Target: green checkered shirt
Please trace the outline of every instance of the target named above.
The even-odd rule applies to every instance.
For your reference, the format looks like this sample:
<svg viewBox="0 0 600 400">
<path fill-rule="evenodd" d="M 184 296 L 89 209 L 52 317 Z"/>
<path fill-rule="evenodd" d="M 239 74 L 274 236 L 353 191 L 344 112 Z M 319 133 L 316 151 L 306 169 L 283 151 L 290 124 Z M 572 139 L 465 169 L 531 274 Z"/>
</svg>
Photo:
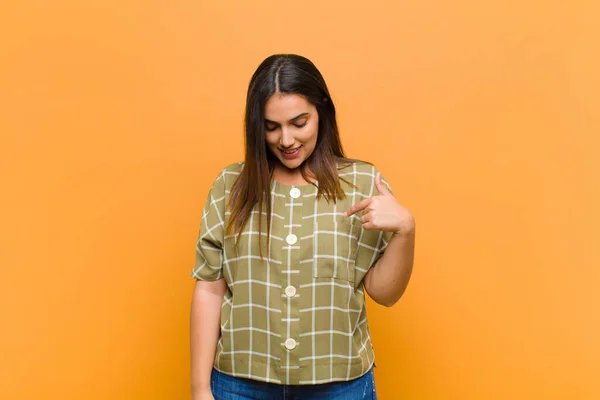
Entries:
<svg viewBox="0 0 600 400">
<path fill-rule="evenodd" d="M 366 373 L 375 361 L 368 325 L 362 281 L 368 269 L 378 261 L 391 236 L 391 232 L 363 230 L 358 213 L 347 219 L 343 214 L 350 206 L 379 193 L 373 180 L 378 170 L 366 163 L 358 162 L 339 171 L 339 175 L 354 184 L 356 189 L 340 180 L 347 197 L 336 204 L 327 202 L 324 198 L 316 200 L 317 188 L 312 185 L 291 186 L 272 181 L 271 188 L 272 204 L 270 250 L 266 255 L 266 217 L 263 212 L 263 259 L 258 250 L 258 211 L 254 211 L 244 228 L 237 250 L 235 246 L 236 236 L 224 236 L 224 227 L 230 214 L 225 208 L 233 184 L 243 167 L 243 163 L 232 164 L 221 171 L 210 191 L 204 210 L 197 244 L 196 261 L 191 277 L 202 280 L 225 279 L 228 287 L 222 303 L 220 330 L 214 365 L 217 370 L 229 375 L 280 384 L 315 384 L 355 379 Z"/>
</svg>

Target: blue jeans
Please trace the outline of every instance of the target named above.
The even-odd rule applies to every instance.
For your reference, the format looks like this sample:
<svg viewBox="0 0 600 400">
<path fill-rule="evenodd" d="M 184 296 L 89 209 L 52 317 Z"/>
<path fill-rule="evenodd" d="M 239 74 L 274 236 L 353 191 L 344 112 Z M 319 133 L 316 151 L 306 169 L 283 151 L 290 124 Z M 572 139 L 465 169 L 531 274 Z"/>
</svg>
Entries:
<svg viewBox="0 0 600 400">
<path fill-rule="evenodd" d="M 215 400 L 324 400 L 328 399 L 343 400 L 377 400 L 373 370 L 372 368 L 363 376 L 347 382 L 337 382 L 314 385 L 282 385 L 229 376 L 213 369 L 211 377 L 211 389 Z"/>
</svg>

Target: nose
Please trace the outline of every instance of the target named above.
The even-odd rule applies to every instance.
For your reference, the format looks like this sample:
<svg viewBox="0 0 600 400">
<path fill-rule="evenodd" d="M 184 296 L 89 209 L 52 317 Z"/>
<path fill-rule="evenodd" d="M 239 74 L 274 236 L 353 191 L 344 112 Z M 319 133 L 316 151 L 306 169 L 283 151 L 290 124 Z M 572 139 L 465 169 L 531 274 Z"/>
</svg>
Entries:
<svg viewBox="0 0 600 400">
<path fill-rule="evenodd" d="M 292 147 L 295 141 L 295 140 L 291 131 L 289 128 L 284 127 L 281 131 L 280 144 L 280 146 L 286 149 Z"/>
</svg>

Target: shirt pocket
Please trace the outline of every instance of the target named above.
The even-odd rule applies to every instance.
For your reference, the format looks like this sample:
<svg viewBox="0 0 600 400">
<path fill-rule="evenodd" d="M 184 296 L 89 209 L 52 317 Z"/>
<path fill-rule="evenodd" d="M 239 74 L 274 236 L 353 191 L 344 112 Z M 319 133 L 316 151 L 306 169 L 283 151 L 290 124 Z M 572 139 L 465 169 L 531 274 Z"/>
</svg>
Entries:
<svg viewBox="0 0 600 400">
<path fill-rule="evenodd" d="M 314 221 L 313 250 L 313 278 L 321 278 L 336 279 L 354 283 L 355 277 L 355 262 L 358 245 L 358 230 L 359 228 L 353 218 L 347 218 L 343 217 L 332 222 L 321 223 Z"/>
</svg>

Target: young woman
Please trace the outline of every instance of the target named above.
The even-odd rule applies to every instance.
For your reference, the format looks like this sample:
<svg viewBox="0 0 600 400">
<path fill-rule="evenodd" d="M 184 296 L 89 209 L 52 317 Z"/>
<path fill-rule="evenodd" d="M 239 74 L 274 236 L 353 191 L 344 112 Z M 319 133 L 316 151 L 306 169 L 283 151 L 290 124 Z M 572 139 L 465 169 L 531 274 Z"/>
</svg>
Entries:
<svg viewBox="0 0 600 400">
<path fill-rule="evenodd" d="M 363 287 L 375 302 L 391 307 L 402 295 L 408 283 L 413 265 L 415 222 L 410 212 L 396 201 L 389 187 L 372 164 L 346 158 L 339 138 L 334 105 L 323 77 L 310 60 L 297 55 L 274 55 L 264 60 L 252 77 L 247 96 L 245 124 L 246 142 L 245 161 L 226 166 L 214 181 L 204 209 L 197 246 L 197 257 L 192 276 L 197 279 L 192 301 L 190 334 L 193 399 L 376 399 L 373 374 L 374 356 L 367 320 Z"/>
</svg>

